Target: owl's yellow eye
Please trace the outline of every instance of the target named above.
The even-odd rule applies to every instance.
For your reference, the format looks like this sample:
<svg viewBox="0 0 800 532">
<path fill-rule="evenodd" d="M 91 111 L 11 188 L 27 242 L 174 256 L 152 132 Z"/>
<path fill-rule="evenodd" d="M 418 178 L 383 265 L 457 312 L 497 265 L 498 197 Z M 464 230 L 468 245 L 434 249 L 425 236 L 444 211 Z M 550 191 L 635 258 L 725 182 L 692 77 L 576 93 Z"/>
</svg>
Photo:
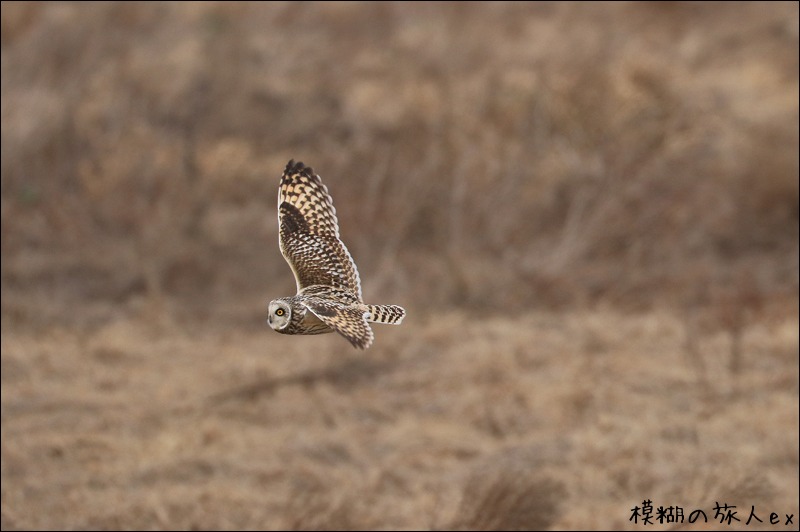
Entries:
<svg viewBox="0 0 800 532">
<path fill-rule="evenodd" d="M 284 310 L 279 308 L 279 309 L 276 310 L 275 313 L 277 316 L 282 316 L 286 313 L 285 312 Z"/>
</svg>

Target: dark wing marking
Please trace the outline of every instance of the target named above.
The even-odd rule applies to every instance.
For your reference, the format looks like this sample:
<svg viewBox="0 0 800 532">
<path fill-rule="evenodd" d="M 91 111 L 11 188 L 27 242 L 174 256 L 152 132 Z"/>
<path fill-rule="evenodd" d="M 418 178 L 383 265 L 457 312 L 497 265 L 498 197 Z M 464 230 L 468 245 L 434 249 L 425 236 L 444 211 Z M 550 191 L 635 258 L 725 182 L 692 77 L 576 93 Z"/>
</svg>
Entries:
<svg viewBox="0 0 800 532">
<path fill-rule="evenodd" d="M 315 298 L 306 298 L 301 302 L 324 323 L 346 338 L 352 345 L 360 349 L 366 349 L 373 343 L 374 335 L 366 320 L 367 311 L 357 305 L 347 305 L 332 301 Z"/>
<path fill-rule="evenodd" d="M 348 250 L 339 237 L 338 222 L 332 200 L 325 186 L 311 168 L 300 162 L 289 161 L 281 179 L 278 202 L 280 250 L 292 269 L 296 279 L 298 293 L 307 286 L 322 285 L 348 290 L 361 296 L 360 280 L 356 266 Z"/>
</svg>

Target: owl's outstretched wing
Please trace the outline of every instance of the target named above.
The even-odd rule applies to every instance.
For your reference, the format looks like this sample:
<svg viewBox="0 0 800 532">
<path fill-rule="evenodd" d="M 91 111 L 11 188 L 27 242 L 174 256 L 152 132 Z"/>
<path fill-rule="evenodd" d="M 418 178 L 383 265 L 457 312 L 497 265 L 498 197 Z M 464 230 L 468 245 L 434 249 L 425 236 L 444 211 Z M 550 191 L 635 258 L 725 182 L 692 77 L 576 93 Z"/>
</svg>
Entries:
<svg viewBox="0 0 800 532">
<path fill-rule="evenodd" d="M 304 288 L 314 285 L 323 285 L 348 290 L 362 298 L 359 275 L 355 264 L 348 250 L 340 239 L 336 212 L 326 187 L 312 169 L 301 162 L 290 160 L 281 178 L 278 201 L 279 233 L 279 244 L 282 253 L 295 275 L 298 293 Z"/>
<path fill-rule="evenodd" d="M 367 349 L 373 343 L 374 335 L 367 321 L 368 312 L 356 305 L 350 305 L 319 298 L 312 297 L 303 299 L 301 304 L 305 306 L 324 323 L 346 338 L 352 345 L 360 349 Z"/>
</svg>

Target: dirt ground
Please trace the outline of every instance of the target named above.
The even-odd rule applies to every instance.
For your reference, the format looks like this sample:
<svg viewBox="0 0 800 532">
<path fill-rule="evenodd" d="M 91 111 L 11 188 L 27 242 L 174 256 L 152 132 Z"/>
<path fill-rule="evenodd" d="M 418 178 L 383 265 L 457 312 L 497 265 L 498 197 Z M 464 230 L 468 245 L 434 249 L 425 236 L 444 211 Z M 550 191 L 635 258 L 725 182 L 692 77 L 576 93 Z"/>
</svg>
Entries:
<svg viewBox="0 0 800 532">
<path fill-rule="evenodd" d="M 132 3 L 2 3 L 2 416 L 1 529 L 680 529 L 798 530 L 799 409 L 798 3 Z M 265 314 L 269 300 L 293 294 L 294 280 L 278 249 L 275 204 L 279 174 L 290 157 L 314 166 L 332 193 L 344 240 L 358 263 L 367 303 L 402 304 L 409 315 L 400 327 L 376 325 L 374 346 L 361 353 L 336 334 L 292 338 L 270 331 Z M 633 523 L 633 508 L 650 505 L 684 512 L 684 523 Z M 721 524 L 714 505 L 734 505 L 738 521 Z"/>
</svg>

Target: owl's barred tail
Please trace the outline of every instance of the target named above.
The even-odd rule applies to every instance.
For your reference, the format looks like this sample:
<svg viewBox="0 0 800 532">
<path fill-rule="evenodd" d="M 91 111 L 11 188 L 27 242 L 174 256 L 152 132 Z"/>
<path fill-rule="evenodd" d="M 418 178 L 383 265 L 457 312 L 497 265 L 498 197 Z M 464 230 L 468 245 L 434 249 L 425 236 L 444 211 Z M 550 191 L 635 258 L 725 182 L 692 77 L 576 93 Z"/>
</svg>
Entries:
<svg viewBox="0 0 800 532">
<path fill-rule="evenodd" d="M 395 305 L 366 305 L 369 313 L 366 319 L 371 322 L 378 323 L 399 325 L 405 316 L 406 312 L 402 307 Z"/>
</svg>

